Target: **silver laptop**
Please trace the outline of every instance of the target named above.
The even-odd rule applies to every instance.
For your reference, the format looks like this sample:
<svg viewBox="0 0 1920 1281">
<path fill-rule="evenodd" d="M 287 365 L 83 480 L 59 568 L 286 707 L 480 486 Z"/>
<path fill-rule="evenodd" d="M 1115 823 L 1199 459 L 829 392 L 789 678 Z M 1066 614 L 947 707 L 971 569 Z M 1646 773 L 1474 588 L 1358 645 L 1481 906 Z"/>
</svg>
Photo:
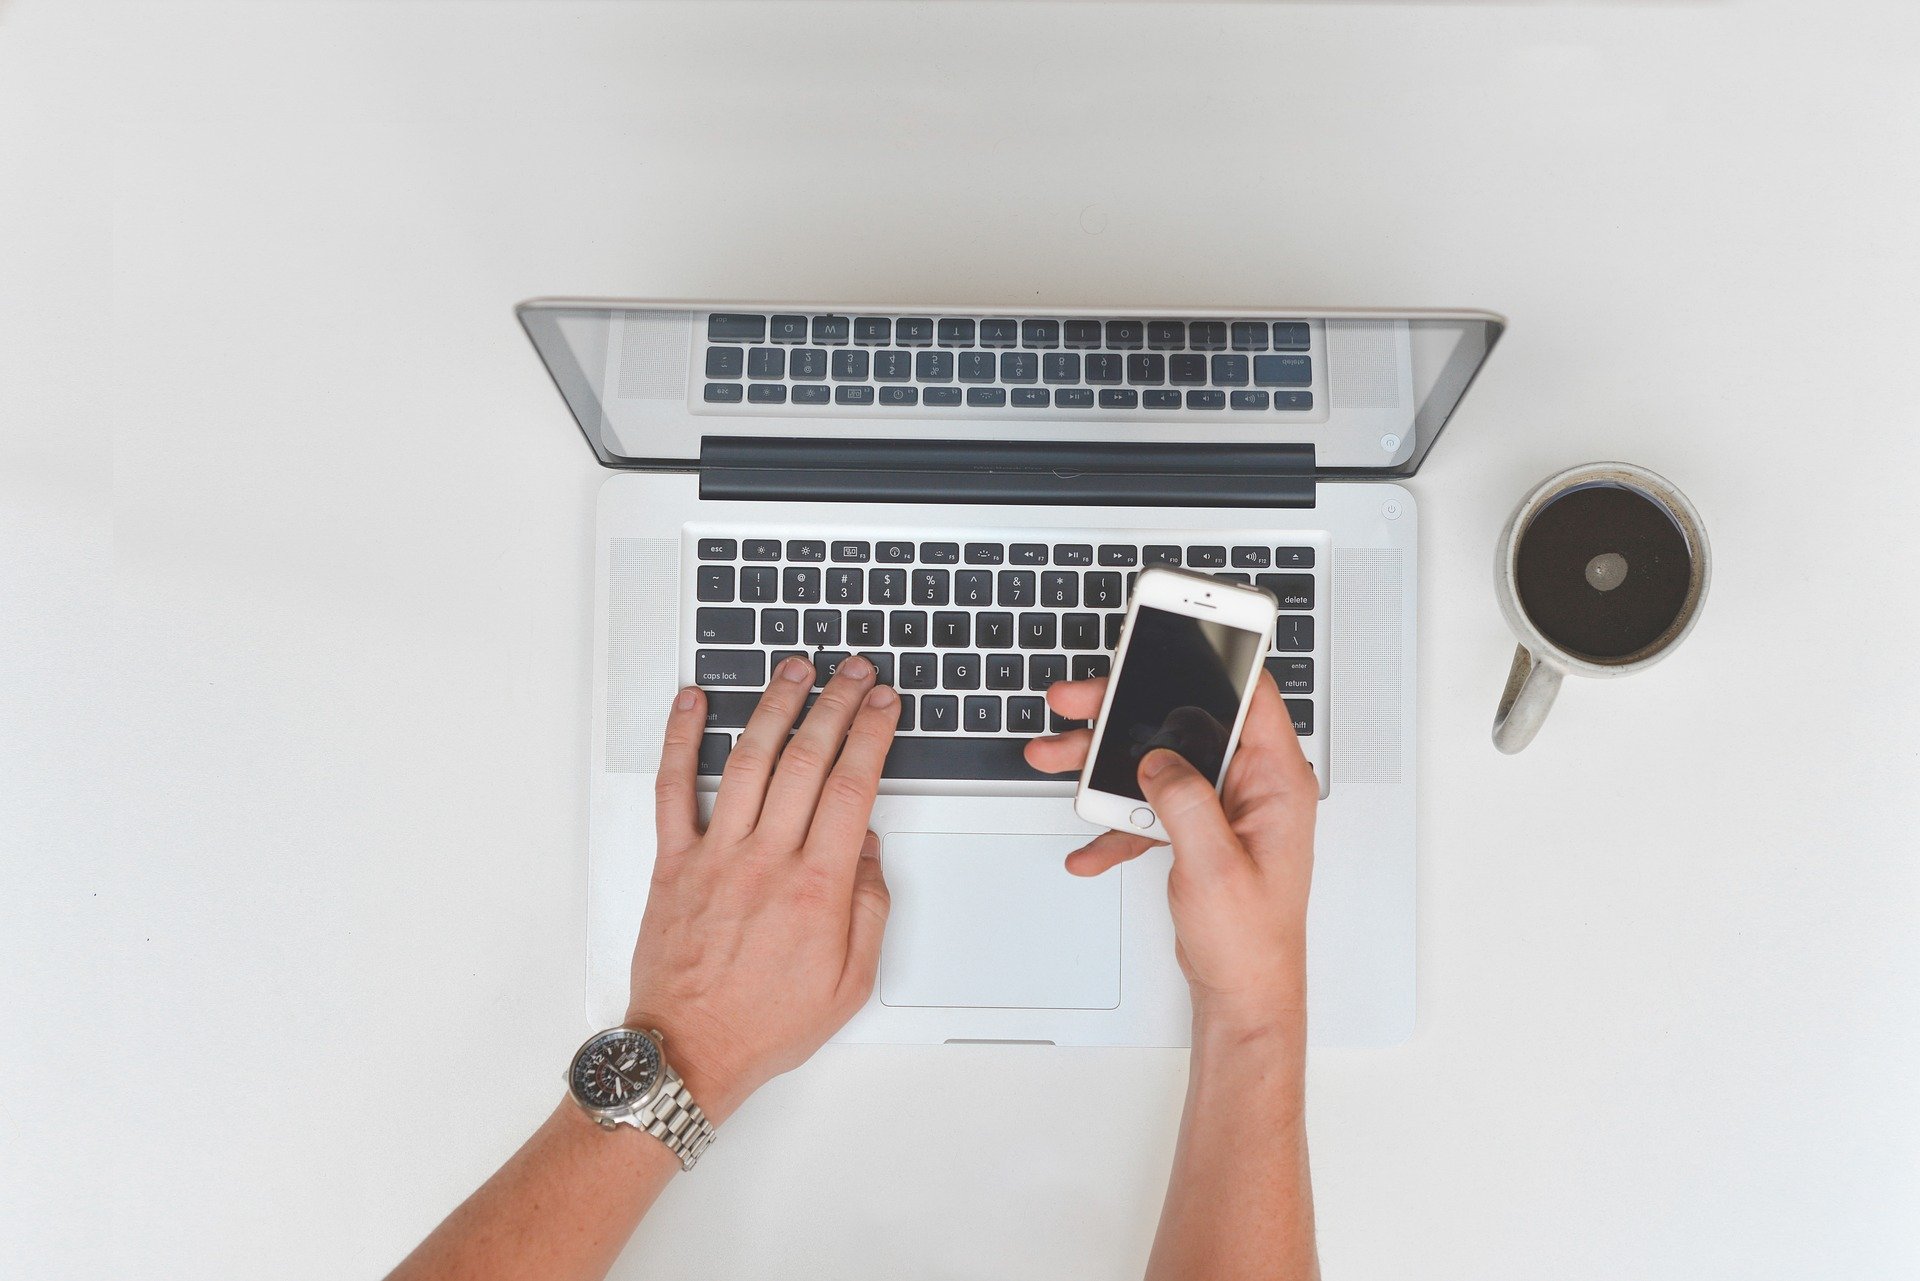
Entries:
<svg viewBox="0 0 1920 1281">
<path fill-rule="evenodd" d="M 873 818 L 893 903 L 876 992 L 838 1039 L 871 1042 L 1013 1041 L 1089 1045 L 1185 1045 L 1189 1013 L 1165 898 L 1166 850 L 1092 880 L 1068 876 L 1062 857 L 1094 833 L 1071 813 L 1072 780 L 1037 775 L 1021 758 L 1025 738 L 1062 727 L 1040 697 L 1052 680 L 1105 674 L 1133 577 L 1146 565 L 1177 565 L 1264 585 L 1279 603 L 1272 669 L 1323 789 L 1308 938 L 1315 1043 L 1391 1045 L 1411 1035 L 1415 1008 L 1414 910 L 1417 504 L 1406 488 L 1504 328 L 1482 312 L 1175 311 L 537 300 L 518 314 L 597 459 L 612 471 L 598 498 L 588 948 L 590 1021 L 619 1021 L 653 858 L 652 785 L 666 710 L 679 684 L 704 686 L 711 709 L 699 766 L 707 798 L 772 666 L 789 650 L 811 654 L 823 679 L 847 653 L 867 655 L 902 694 L 903 719 Z"/>
</svg>

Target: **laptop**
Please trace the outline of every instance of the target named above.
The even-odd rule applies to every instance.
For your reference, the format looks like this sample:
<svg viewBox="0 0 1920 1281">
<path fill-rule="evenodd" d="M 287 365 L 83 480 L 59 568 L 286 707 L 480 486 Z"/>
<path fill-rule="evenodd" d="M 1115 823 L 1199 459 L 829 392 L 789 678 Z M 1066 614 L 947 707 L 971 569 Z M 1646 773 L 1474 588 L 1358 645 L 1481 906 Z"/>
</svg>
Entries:
<svg viewBox="0 0 1920 1281">
<path fill-rule="evenodd" d="M 1106 674 L 1133 578 L 1148 565 L 1175 565 L 1265 586 L 1277 600 L 1276 640 L 1267 658 L 1323 790 L 1308 931 L 1311 1034 L 1316 1044 L 1393 1045 L 1412 1034 L 1415 1009 L 1415 779 L 1417 504 L 1404 485 L 1440 434 L 1505 326 L 1491 313 L 1304 310 L 1102 310 L 537 299 L 517 314 L 607 478 L 597 498 L 588 950 L 589 1019 L 599 1027 L 620 1021 L 653 859 L 652 790 L 666 711 L 680 684 L 702 685 L 710 712 L 698 770 L 706 802 L 772 667 L 789 651 L 811 655 L 824 680 L 847 654 L 865 654 L 902 695 L 902 721 L 872 818 L 893 903 L 875 992 L 838 1040 L 1185 1046 L 1190 1014 L 1164 893 L 1170 855 L 1164 848 L 1095 879 L 1068 876 L 1062 858 L 1095 833 L 1072 813 L 1073 778 L 1038 775 L 1020 754 L 1026 737 L 1065 728 L 1041 697 L 1051 681 Z"/>
</svg>

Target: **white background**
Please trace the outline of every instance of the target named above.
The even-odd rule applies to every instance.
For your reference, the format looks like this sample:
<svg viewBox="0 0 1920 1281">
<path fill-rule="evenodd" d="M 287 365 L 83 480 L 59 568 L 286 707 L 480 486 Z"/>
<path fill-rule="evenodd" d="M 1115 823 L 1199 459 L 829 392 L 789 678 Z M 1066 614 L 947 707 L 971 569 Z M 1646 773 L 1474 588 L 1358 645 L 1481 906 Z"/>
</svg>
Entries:
<svg viewBox="0 0 1920 1281">
<path fill-rule="evenodd" d="M 382 1273 L 550 1109 L 582 1022 L 590 507 L 599 474 L 509 313 L 530 294 L 945 298 L 984 304 L 1329 304 L 1495 308 L 1513 328 L 1415 485 L 1423 523 L 1419 1034 L 1397 1051 L 1316 1053 L 1309 1102 L 1323 1258 L 1331 1278 L 1905 1278 L 1920 1272 L 1920 693 L 1914 677 L 1920 180 L 1920 17 L 1910 3 L 1058 5 L 138 4 L 0 0 L 0 1275 L 344 1278 Z M 1186 1067 L 1177 1052 L 835 1047 L 749 1104 L 695 1175 L 671 1186 L 624 1261 L 633 1278 L 1136 1276 L 1157 1214 Z M 1491 593 L 1492 542 L 1511 504 L 1554 469 L 1616 456 L 1668 473 L 1705 512 L 1718 558 L 1703 623 L 1669 663 L 1622 684 L 1572 683 L 1533 749 L 1499 758 L 1487 730 L 1510 650 Z"/>
</svg>

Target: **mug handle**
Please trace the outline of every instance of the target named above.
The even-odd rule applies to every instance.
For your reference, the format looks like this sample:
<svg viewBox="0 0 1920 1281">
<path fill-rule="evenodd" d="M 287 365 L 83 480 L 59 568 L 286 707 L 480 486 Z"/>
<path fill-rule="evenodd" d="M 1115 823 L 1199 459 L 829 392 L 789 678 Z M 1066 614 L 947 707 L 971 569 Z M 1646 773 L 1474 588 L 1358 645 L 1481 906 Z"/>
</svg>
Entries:
<svg viewBox="0 0 1920 1281">
<path fill-rule="evenodd" d="M 1514 754 L 1525 748 L 1534 738 L 1551 707 L 1562 681 L 1562 670 L 1551 663 L 1539 660 L 1523 645 L 1516 650 L 1506 686 L 1497 710 L 1492 733 L 1494 745 L 1501 753 Z"/>
</svg>

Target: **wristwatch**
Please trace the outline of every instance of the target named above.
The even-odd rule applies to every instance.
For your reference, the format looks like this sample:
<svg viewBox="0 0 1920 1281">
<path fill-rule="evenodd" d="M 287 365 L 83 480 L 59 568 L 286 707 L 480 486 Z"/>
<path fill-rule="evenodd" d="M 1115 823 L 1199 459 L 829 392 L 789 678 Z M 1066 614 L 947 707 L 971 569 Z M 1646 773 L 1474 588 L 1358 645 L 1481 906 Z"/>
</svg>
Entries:
<svg viewBox="0 0 1920 1281">
<path fill-rule="evenodd" d="M 663 1033 L 620 1026 L 593 1035 L 577 1050 L 565 1078 L 574 1102 L 603 1129 L 612 1130 L 617 1124 L 630 1124 L 658 1138 L 678 1157 L 684 1170 L 691 1170 L 714 1137 L 715 1128 L 691 1097 L 680 1077 L 665 1061 Z"/>
</svg>

